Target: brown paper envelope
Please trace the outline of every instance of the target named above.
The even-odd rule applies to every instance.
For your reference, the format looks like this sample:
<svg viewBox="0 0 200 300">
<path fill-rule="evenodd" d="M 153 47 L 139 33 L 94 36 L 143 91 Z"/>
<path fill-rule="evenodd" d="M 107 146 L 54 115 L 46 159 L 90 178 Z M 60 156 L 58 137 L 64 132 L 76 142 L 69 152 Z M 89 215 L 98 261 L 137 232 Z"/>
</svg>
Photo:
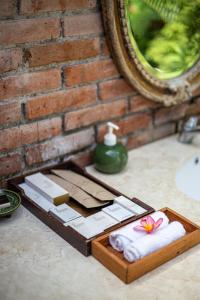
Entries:
<svg viewBox="0 0 200 300">
<path fill-rule="evenodd" d="M 47 177 L 68 191 L 70 196 L 85 207 L 88 208 L 92 208 L 104 206 L 110 202 L 103 202 L 103 203 L 95 199 L 79 188 L 73 184 L 55 175 L 47 175 Z"/>
<path fill-rule="evenodd" d="M 51 172 L 68 181 L 77 186 L 83 190 L 97 199 L 101 201 L 113 201 L 116 196 L 101 186 L 85 177 L 72 171 L 68 170 L 51 170 Z"/>
</svg>

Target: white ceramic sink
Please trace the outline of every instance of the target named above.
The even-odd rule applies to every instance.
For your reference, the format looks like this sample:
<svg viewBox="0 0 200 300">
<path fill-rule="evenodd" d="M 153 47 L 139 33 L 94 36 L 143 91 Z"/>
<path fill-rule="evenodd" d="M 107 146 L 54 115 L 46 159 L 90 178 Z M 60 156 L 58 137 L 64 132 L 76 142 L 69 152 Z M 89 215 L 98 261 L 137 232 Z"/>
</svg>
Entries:
<svg viewBox="0 0 200 300">
<path fill-rule="evenodd" d="M 191 198 L 195 200 L 200 201 L 200 155 L 195 155 L 197 156 L 194 156 L 183 165 L 176 175 L 176 184 L 178 189 L 185 194 Z"/>
</svg>

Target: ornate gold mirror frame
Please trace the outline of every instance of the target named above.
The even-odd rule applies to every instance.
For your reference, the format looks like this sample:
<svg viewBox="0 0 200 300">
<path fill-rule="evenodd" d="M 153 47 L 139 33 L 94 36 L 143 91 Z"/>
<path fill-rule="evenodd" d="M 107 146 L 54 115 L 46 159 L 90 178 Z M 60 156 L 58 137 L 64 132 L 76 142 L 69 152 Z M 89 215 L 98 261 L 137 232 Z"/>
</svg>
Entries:
<svg viewBox="0 0 200 300">
<path fill-rule="evenodd" d="M 109 46 L 114 59 L 121 73 L 129 82 L 133 86 L 143 95 L 149 99 L 164 103 L 167 106 L 174 105 L 189 100 L 195 95 L 195 91 L 200 87 L 200 60 L 191 68 L 181 76 L 168 80 L 161 80 L 148 73 L 137 57 L 136 53 L 130 42 L 125 15 L 124 0 L 101 0 L 102 6 L 104 25 Z"/>
</svg>

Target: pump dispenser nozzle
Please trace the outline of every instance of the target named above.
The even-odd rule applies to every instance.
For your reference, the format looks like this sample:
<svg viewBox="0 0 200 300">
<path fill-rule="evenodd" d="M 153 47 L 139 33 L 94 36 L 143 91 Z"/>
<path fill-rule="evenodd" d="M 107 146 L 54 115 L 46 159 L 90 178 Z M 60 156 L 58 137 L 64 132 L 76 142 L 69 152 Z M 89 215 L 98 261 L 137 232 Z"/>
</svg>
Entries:
<svg viewBox="0 0 200 300">
<path fill-rule="evenodd" d="M 114 129 L 117 130 L 119 129 L 119 127 L 111 122 L 108 122 L 107 124 L 108 128 L 108 132 L 104 137 L 104 144 L 108 146 L 112 146 L 116 145 L 117 141 L 117 137 L 116 136 L 113 132 Z"/>
</svg>

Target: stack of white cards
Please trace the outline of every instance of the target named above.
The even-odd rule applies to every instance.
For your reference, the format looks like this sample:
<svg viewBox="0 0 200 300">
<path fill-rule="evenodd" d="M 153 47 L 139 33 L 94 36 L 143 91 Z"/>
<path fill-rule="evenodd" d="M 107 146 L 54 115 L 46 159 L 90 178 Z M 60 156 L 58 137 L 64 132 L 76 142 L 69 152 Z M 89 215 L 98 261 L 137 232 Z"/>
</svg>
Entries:
<svg viewBox="0 0 200 300">
<path fill-rule="evenodd" d="M 83 236 L 88 239 L 89 239 L 99 234 L 104 231 L 103 230 L 102 227 L 97 225 L 97 223 L 94 227 L 94 223 L 86 218 L 82 217 L 79 218 L 70 222 L 64 224 L 65 226 L 69 226 L 73 228 L 74 230 L 78 232 Z"/>
<path fill-rule="evenodd" d="M 103 231 L 119 223 L 119 221 L 118 221 L 102 211 L 99 212 L 94 214 L 86 218 L 91 221 L 93 223 L 95 227 L 96 225 L 101 227 Z"/>
<path fill-rule="evenodd" d="M 66 204 L 62 204 L 60 205 L 50 209 L 51 214 L 52 213 L 56 216 L 62 221 L 65 223 L 70 221 L 81 217 L 81 215 L 76 211 L 68 205 Z"/>
<path fill-rule="evenodd" d="M 33 189 L 25 183 L 21 183 L 23 184 L 19 184 L 19 187 L 23 189 L 25 194 L 34 202 L 44 210 L 47 212 L 51 211 L 49 210 L 55 207 L 55 205 L 50 202 L 44 197 L 39 193 Z"/>
<path fill-rule="evenodd" d="M 113 218 L 120 222 L 121 222 L 135 215 L 129 210 L 126 209 L 120 205 L 116 203 L 113 204 L 108 206 L 102 209 L 102 211 L 109 215 Z"/>
<path fill-rule="evenodd" d="M 129 199 L 123 196 L 119 196 L 114 199 L 114 202 L 120 205 L 134 213 L 134 215 L 137 215 L 142 214 L 146 212 L 146 210 Z"/>
</svg>

